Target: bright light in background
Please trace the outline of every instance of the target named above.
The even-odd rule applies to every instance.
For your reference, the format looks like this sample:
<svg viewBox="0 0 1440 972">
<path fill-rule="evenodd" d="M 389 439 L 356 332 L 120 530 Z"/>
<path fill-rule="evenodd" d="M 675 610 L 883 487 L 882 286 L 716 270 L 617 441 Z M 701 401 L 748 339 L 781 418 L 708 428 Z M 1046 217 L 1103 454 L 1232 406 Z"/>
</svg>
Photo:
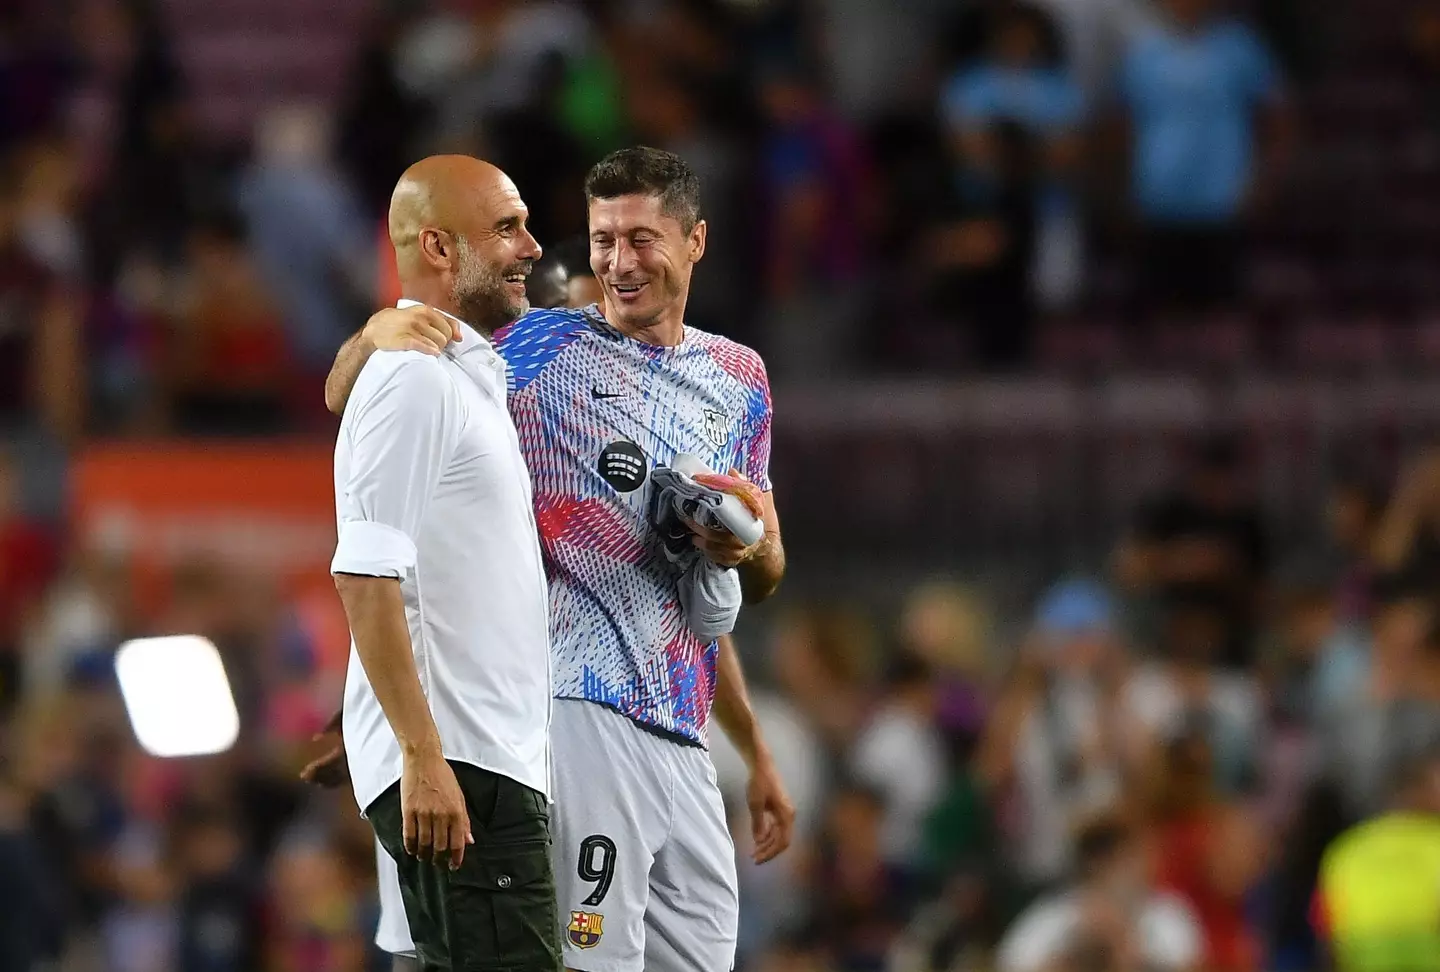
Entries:
<svg viewBox="0 0 1440 972">
<path fill-rule="evenodd" d="M 115 656 L 115 668 L 128 715 L 139 744 L 150 754 L 161 758 L 208 755 L 226 751 L 235 743 L 239 730 L 238 713 L 219 652 L 210 640 L 194 635 L 135 639 L 122 645 Z"/>
</svg>

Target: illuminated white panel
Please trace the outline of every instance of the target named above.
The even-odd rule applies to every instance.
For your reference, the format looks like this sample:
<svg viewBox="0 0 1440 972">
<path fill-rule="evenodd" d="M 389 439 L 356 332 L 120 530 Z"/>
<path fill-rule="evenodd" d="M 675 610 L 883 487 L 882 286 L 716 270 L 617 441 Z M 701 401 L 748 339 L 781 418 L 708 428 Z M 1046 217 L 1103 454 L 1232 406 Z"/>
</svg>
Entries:
<svg viewBox="0 0 1440 972">
<path fill-rule="evenodd" d="M 132 727 L 141 746 L 154 757 L 178 757 L 208 755 L 227 751 L 236 741 L 239 731 L 238 713 L 220 654 L 212 642 L 197 635 L 135 639 L 120 646 L 115 659 L 116 673 Z"/>
</svg>

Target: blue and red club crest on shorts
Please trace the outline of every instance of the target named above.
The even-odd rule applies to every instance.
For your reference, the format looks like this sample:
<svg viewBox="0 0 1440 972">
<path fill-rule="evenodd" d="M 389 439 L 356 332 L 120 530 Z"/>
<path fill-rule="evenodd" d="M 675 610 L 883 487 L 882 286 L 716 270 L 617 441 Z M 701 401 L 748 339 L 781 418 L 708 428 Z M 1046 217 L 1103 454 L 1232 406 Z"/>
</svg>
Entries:
<svg viewBox="0 0 1440 972">
<path fill-rule="evenodd" d="M 585 949 L 595 947 L 599 942 L 603 934 L 603 914 L 578 911 L 571 911 L 571 920 L 567 929 L 570 942 L 578 948 Z"/>
</svg>

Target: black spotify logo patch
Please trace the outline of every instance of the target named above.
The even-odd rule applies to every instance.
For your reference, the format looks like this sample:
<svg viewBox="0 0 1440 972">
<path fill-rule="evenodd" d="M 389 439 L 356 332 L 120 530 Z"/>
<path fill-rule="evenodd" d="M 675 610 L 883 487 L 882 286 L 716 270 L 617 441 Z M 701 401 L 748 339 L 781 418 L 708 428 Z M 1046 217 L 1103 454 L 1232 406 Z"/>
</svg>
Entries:
<svg viewBox="0 0 1440 972">
<path fill-rule="evenodd" d="M 634 491 L 642 486 L 648 474 L 648 461 L 642 449 L 631 440 L 618 440 L 606 446 L 601 452 L 598 463 L 598 472 L 617 492 L 626 493 Z"/>
</svg>

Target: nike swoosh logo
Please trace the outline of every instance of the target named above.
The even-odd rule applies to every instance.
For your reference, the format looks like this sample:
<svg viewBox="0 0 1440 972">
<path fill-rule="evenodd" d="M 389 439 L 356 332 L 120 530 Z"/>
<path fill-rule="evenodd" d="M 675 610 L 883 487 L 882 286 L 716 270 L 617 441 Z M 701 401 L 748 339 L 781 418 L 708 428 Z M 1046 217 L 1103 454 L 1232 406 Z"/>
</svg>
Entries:
<svg viewBox="0 0 1440 972">
<path fill-rule="evenodd" d="M 591 391 L 593 398 L 597 400 L 605 400 L 626 397 L 625 392 L 605 392 L 596 387 L 592 386 Z"/>
</svg>

